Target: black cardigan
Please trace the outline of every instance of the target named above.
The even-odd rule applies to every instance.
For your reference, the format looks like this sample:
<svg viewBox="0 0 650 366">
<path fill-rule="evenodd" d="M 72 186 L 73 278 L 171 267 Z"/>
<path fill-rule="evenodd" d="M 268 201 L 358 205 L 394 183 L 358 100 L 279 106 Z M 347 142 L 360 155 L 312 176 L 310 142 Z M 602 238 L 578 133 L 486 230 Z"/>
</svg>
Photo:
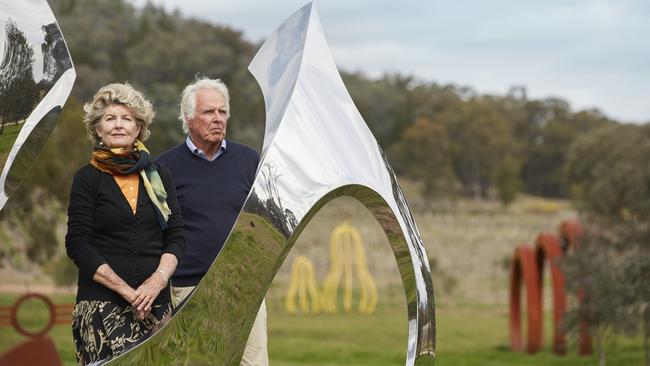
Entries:
<svg viewBox="0 0 650 366">
<path fill-rule="evenodd" d="M 68 230 L 66 236 L 66 250 L 79 269 L 77 300 L 106 300 L 124 305 L 128 304 L 119 294 L 96 282 L 92 278 L 100 264 L 106 263 L 126 282 L 135 289 L 154 273 L 159 264 L 162 253 L 173 253 L 180 262 L 186 250 L 183 222 L 172 177 L 167 169 L 156 164 L 168 197 L 167 202 L 171 211 L 168 221 L 168 228 L 164 232 L 158 223 L 154 206 L 148 196 L 141 177 L 139 183 L 136 214 L 134 214 L 113 176 L 103 172 L 88 164 L 77 171 L 72 184 L 68 212 Z M 161 291 L 154 304 L 170 303 L 170 291 L 167 287 Z"/>
</svg>

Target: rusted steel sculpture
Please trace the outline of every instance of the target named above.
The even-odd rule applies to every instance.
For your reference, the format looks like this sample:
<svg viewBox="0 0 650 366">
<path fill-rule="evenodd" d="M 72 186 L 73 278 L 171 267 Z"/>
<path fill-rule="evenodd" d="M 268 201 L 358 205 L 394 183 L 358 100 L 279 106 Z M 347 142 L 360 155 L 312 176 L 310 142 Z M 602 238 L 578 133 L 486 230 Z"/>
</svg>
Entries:
<svg viewBox="0 0 650 366">
<path fill-rule="evenodd" d="M 545 262 L 548 262 L 551 275 L 553 302 L 553 351 L 557 354 L 566 354 L 566 342 L 565 335 L 562 329 L 562 319 L 566 311 L 566 303 L 565 276 L 559 265 L 559 260 L 563 255 L 559 240 L 557 236 L 549 233 L 543 233 L 538 236 L 535 246 L 535 253 L 537 270 L 538 274 L 537 278 L 540 295 L 536 298 L 539 300 L 538 308 L 543 309 L 543 287 Z M 543 339 L 543 327 L 540 326 L 538 338 Z M 543 317 L 543 310 L 541 312 Z"/>
<path fill-rule="evenodd" d="M 38 337 L 47 334 L 52 327 L 57 324 L 65 324 L 69 325 L 71 322 L 71 315 L 75 304 L 54 304 L 50 298 L 40 293 L 25 293 L 17 299 L 11 307 L 0 307 L 0 326 L 11 324 L 19 334 L 29 337 Z M 27 329 L 20 324 L 17 315 L 20 307 L 25 303 L 33 299 L 37 299 L 44 303 L 48 310 L 49 318 L 45 327 L 37 331 Z"/>
<path fill-rule="evenodd" d="M 566 312 L 566 278 L 558 262 L 566 252 L 578 245 L 582 230 L 580 223 L 574 220 L 567 220 L 559 227 L 560 237 L 549 233 L 540 234 L 536 241 L 534 250 L 524 245 L 518 246 L 515 251 L 511 269 L 510 282 L 510 318 L 511 348 L 515 351 L 525 351 L 529 353 L 534 353 L 540 350 L 543 344 L 543 283 L 545 263 L 549 262 L 553 297 L 553 352 L 561 355 L 566 354 L 566 338 L 563 328 L 563 319 Z M 526 347 L 524 348 L 521 330 L 521 288 L 523 281 L 527 289 L 527 300 L 528 322 Z M 587 323 L 583 321 L 580 325 L 579 354 L 588 355 L 593 352 Z M 584 293 L 578 292 L 578 300 L 583 299 Z"/>
<path fill-rule="evenodd" d="M 62 364 L 57 350 L 52 339 L 46 335 L 55 324 L 70 324 L 72 311 L 74 305 L 70 304 L 54 304 L 51 299 L 44 295 L 36 293 L 26 293 L 17 299 L 13 305 L 8 307 L 0 307 L 0 326 L 11 326 L 19 333 L 24 336 L 29 337 L 29 339 L 13 347 L 4 353 L 0 355 L 0 366 L 21 365 L 31 365 L 58 366 Z M 44 327 L 37 330 L 31 330 L 20 324 L 18 317 L 18 313 L 21 306 L 27 302 L 37 299 L 43 302 L 47 308 L 49 313 L 49 317 Z"/>
<path fill-rule="evenodd" d="M 540 282 L 538 278 L 539 274 L 536 264 L 534 251 L 525 245 L 520 245 L 515 250 L 511 268 L 510 297 L 510 324 L 512 349 L 516 351 L 525 351 L 529 353 L 537 352 L 541 348 L 542 342 L 541 334 L 542 318 L 542 313 L 539 286 Z M 521 290 L 522 284 L 526 286 L 527 314 L 527 338 L 526 347 L 524 348 L 521 331 Z"/>
</svg>

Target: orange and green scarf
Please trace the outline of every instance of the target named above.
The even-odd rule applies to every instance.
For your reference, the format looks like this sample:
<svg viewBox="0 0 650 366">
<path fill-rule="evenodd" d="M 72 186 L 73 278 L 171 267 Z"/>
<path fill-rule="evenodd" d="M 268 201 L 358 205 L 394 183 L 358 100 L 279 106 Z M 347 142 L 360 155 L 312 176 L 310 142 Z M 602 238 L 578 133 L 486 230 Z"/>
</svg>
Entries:
<svg viewBox="0 0 650 366">
<path fill-rule="evenodd" d="M 164 231 L 167 227 L 167 222 L 171 211 L 166 201 L 167 194 L 159 174 L 152 162 L 149 152 L 140 140 L 136 140 L 134 149 L 130 151 L 123 148 L 115 148 L 111 149 L 97 144 L 92 154 L 90 164 L 102 171 L 112 175 L 127 175 L 135 173 L 139 173 L 142 178 L 147 193 L 156 210 L 159 223 Z"/>
</svg>

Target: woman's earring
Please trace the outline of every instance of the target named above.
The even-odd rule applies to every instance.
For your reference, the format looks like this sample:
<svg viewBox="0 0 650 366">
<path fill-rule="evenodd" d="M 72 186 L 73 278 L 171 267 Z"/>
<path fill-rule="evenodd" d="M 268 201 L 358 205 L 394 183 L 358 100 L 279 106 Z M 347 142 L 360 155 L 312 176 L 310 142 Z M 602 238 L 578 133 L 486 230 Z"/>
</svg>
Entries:
<svg viewBox="0 0 650 366">
<path fill-rule="evenodd" d="M 138 146 L 136 141 L 134 141 L 133 146 L 133 151 L 137 151 L 136 152 L 138 151 L 138 147 L 136 146 Z"/>
<path fill-rule="evenodd" d="M 104 145 L 102 141 L 100 140 L 98 144 L 100 147 L 103 147 Z"/>
</svg>

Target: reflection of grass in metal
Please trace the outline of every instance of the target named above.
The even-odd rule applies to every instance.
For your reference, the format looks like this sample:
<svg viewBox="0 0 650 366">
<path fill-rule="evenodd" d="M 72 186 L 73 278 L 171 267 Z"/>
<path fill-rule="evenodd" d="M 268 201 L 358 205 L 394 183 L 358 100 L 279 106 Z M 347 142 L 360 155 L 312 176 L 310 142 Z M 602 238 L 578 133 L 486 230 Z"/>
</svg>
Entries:
<svg viewBox="0 0 650 366">
<path fill-rule="evenodd" d="M 265 279 L 255 277 L 251 268 L 260 269 L 254 273 L 270 274 L 275 273 L 272 269 L 285 241 L 284 237 L 265 219 L 255 214 L 242 213 L 219 256 L 190 299 L 175 317 L 172 323 L 159 334 L 151 339 L 152 347 L 147 347 L 145 352 L 128 353 L 115 364 L 122 365 L 144 364 L 151 365 L 184 364 L 234 365 L 239 363 L 234 360 L 244 349 L 235 349 L 239 345 L 244 346 L 257 311 L 252 311 L 243 305 L 245 299 L 252 299 L 258 296 L 260 303 L 266 292 L 261 290 Z"/>
<path fill-rule="evenodd" d="M 20 131 L 22 124 L 9 124 L 4 126 L 4 130 L 2 134 L 0 134 L 0 168 L 4 167 L 7 157 Z"/>
<path fill-rule="evenodd" d="M 40 120 L 33 128 L 22 144 L 12 163 L 11 168 L 8 173 L 6 183 L 4 189 L 7 195 L 12 195 L 21 183 L 22 179 L 33 165 L 34 161 L 46 143 L 59 118 L 61 107 L 55 106 L 47 113 Z"/>
</svg>

